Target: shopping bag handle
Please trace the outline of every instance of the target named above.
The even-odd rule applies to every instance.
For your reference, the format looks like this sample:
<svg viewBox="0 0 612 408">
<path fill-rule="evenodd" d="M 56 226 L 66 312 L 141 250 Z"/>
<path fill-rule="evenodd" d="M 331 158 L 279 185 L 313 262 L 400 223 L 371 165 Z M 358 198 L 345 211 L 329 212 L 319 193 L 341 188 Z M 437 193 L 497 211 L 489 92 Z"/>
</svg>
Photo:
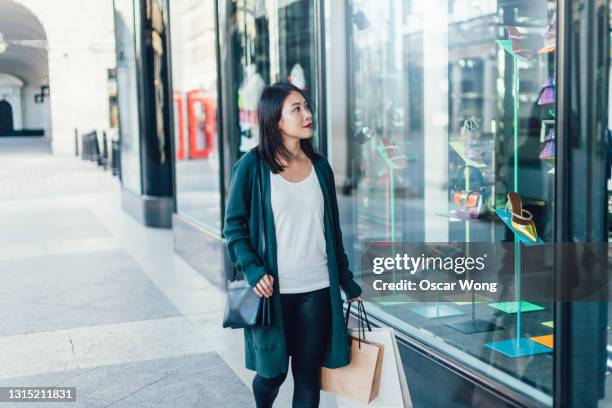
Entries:
<svg viewBox="0 0 612 408">
<path fill-rule="evenodd" d="M 368 316 L 365 310 L 365 307 L 362 301 L 359 301 L 358 304 L 358 308 L 361 308 L 363 316 L 362 316 L 367 326 L 369 332 L 373 331 L 369 322 Z"/>
<path fill-rule="evenodd" d="M 366 340 L 365 329 L 367 327 L 369 332 L 372 331 L 366 311 L 362 301 L 357 301 L 358 328 L 358 338 L 359 348 L 361 348 L 362 335 L 364 341 Z M 352 302 L 349 302 L 345 317 L 345 324 L 348 328 L 348 323 Z"/>
<path fill-rule="evenodd" d="M 358 317 L 363 317 L 363 319 L 359 319 L 359 322 L 360 326 L 363 325 L 364 320 L 369 332 L 372 331 L 371 326 L 369 322 L 368 316 L 365 310 L 365 308 L 362 301 L 357 301 L 358 313 Z M 351 307 L 353 302 L 349 302 L 348 305 L 345 315 L 345 326 L 348 327 L 348 323 L 350 314 Z M 363 316 L 361 314 L 359 313 L 363 313 Z"/>
</svg>

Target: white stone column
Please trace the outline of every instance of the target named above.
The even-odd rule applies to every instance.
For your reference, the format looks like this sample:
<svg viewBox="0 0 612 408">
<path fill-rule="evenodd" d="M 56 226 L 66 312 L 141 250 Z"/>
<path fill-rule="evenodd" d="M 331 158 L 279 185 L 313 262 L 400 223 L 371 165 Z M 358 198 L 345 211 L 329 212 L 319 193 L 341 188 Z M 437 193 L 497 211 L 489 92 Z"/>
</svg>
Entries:
<svg viewBox="0 0 612 408">
<path fill-rule="evenodd" d="M 448 39 L 448 2 L 444 0 L 430 0 L 421 5 L 423 13 L 423 86 L 424 108 L 426 115 L 424 119 L 424 161 L 425 195 L 424 199 L 425 217 L 425 240 L 429 242 L 448 242 L 448 218 L 439 215 L 449 213 L 448 187 Z"/>
</svg>

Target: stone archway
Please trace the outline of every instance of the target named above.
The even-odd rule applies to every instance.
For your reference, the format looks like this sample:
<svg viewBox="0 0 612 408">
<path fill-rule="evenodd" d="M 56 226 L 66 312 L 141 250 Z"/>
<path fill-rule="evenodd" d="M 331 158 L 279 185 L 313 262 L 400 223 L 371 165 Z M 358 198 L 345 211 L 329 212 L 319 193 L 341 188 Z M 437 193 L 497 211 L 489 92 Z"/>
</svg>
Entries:
<svg viewBox="0 0 612 408">
<path fill-rule="evenodd" d="M 18 0 L 0 0 L 0 100 L 7 102 L 3 108 L 0 126 L 0 135 L 6 135 L 10 132 L 13 136 L 32 135 L 44 135 L 49 141 L 51 138 L 51 110 L 49 93 L 44 100 L 37 96 L 49 85 L 49 66 L 47 37 L 46 32 L 41 22 L 31 9 L 27 7 Z M 8 114 L 9 106 L 12 113 L 10 123 L 12 129 L 8 131 L 9 123 Z"/>
</svg>

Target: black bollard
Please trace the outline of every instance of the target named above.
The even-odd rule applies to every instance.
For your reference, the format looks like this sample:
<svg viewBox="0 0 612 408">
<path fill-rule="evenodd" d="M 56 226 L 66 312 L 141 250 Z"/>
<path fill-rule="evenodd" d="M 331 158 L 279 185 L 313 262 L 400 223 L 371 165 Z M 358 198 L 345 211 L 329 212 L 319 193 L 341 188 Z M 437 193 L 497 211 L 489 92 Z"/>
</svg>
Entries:
<svg viewBox="0 0 612 408">
<path fill-rule="evenodd" d="M 109 160 L 108 149 L 108 144 L 107 135 L 106 131 L 103 131 L 102 150 L 102 162 L 105 172 L 107 169 L 108 164 Z"/>
<path fill-rule="evenodd" d="M 98 165 L 101 165 L 101 158 L 100 149 L 97 132 L 96 130 L 92 131 L 92 161 L 96 161 Z"/>
<path fill-rule="evenodd" d="M 74 129 L 74 133 L 75 151 L 75 156 L 79 157 L 79 153 L 78 136 L 78 132 L 77 128 Z"/>
<path fill-rule="evenodd" d="M 112 148 L 112 159 L 111 164 L 112 172 L 113 176 L 119 176 L 120 178 L 120 141 L 118 137 L 114 137 L 111 142 Z"/>
<path fill-rule="evenodd" d="M 88 153 L 87 146 L 88 142 L 87 140 L 88 134 L 85 134 L 81 135 L 81 156 L 82 160 L 88 160 Z"/>
</svg>

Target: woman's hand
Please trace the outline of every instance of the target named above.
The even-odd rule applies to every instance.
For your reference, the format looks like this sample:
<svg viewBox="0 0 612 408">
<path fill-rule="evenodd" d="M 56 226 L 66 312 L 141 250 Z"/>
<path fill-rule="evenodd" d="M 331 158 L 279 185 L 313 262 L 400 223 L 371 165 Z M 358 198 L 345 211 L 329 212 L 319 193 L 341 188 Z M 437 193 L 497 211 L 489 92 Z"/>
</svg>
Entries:
<svg viewBox="0 0 612 408">
<path fill-rule="evenodd" d="M 272 296 L 273 290 L 273 281 L 274 279 L 272 275 L 267 274 L 264 275 L 253 289 L 257 295 L 257 296 L 262 297 L 268 297 Z"/>
<path fill-rule="evenodd" d="M 353 298 L 352 298 L 348 300 L 349 305 L 350 304 L 354 302 L 361 302 L 362 300 L 360 296 L 358 296 Z"/>
</svg>

